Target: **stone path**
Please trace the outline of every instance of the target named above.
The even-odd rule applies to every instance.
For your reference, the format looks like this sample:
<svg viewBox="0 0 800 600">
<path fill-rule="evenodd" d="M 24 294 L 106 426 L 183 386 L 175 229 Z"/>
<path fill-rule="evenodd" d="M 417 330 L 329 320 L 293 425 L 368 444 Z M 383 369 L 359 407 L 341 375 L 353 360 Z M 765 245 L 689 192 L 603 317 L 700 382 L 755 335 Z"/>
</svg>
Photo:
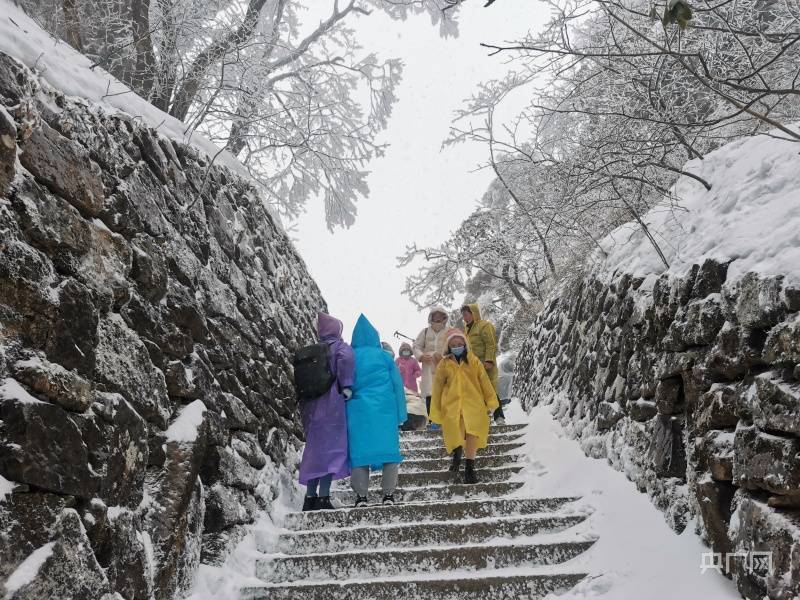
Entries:
<svg viewBox="0 0 800 600">
<path fill-rule="evenodd" d="M 531 498 L 508 496 L 524 485 L 515 477 L 522 469 L 517 451 L 524 425 L 510 425 L 493 428 L 489 447 L 479 455 L 478 470 L 481 483 L 469 486 L 453 481 L 439 432 L 404 432 L 401 443 L 406 459 L 401 468 L 396 505 L 289 514 L 275 550 L 258 563 L 257 575 L 265 584 L 242 590 L 242 598 L 251 600 L 306 599 L 359 600 L 400 598 L 483 599 L 537 598 L 572 587 L 587 575 L 563 569 L 560 564 L 588 550 L 593 541 L 556 541 L 536 541 L 535 535 L 560 533 L 581 522 L 586 517 L 562 514 L 561 509 L 577 498 Z M 338 483 L 333 492 L 334 502 L 351 507 L 354 498 L 345 481 Z M 370 502 L 380 501 L 379 474 L 374 476 Z"/>
</svg>

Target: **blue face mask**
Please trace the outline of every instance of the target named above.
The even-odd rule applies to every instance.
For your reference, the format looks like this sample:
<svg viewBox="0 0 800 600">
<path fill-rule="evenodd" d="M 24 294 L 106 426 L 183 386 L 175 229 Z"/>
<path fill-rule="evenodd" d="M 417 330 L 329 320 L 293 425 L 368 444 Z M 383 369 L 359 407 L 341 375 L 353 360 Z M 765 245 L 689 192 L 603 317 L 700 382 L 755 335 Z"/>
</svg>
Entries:
<svg viewBox="0 0 800 600">
<path fill-rule="evenodd" d="M 457 346 L 451 348 L 451 353 L 455 356 L 460 358 L 464 353 L 467 349 L 463 346 Z"/>
</svg>

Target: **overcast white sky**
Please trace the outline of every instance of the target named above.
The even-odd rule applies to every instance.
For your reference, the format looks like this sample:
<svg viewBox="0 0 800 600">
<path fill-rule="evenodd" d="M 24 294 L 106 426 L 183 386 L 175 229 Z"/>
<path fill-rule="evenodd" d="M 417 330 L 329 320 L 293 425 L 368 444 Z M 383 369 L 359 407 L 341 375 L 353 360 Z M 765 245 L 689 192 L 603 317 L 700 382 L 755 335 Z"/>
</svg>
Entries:
<svg viewBox="0 0 800 600">
<path fill-rule="evenodd" d="M 548 14 L 545 5 L 534 0 L 500 0 L 487 9 L 480 0 L 470 0 L 461 9 L 459 38 L 442 39 L 427 17 L 417 17 L 405 22 L 395 22 L 378 13 L 358 20 L 356 27 L 361 44 L 385 57 L 401 57 L 406 65 L 393 116 L 383 139 L 391 145 L 384 157 L 370 163 L 370 197 L 359 204 L 359 216 L 353 228 L 331 234 L 326 230 L 321 203 L 310 206 L 294 235 L 299 249 L 321 289 L 333 314 L 344 321 L 346 341 L 360 312 L 366 314 L 395 349 L 400 343 L 390 335 L 397 329 L 413 337 L 425 324 L 425 319 L 401 292 L 406 273 L 396 268 L 396 260 L 408 243 L 433 244 L 443 241 L 474 208 L 491 180 L 490 172 L 474 170 L 485 158 L 485 147 L 471 144 L 440 150 L 455 109 L 472 94 L 479 82 L 504 75 L 506 68 L 501 57 L 489 57 L 479 43 L 511 40 L 541 26 Z"/>
</svg>

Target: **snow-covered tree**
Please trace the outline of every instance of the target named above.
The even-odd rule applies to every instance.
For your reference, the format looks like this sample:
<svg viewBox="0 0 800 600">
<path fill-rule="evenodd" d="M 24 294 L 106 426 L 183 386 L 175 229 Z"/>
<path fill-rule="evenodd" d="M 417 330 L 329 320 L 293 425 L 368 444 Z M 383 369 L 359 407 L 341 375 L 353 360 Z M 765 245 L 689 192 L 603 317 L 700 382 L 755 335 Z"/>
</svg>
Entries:
<svg viewBox="0 0 800 600">
<path fill-rule="evenodd" d="M 506 77 L 482 84 L 457 114 L 447 144 L 478 142 L 487 147 L 485 167 L 495 175 L 489 191 L 502 197 L 513 214 L 503 229 L 504 244 L 522 249 L 520 272 L 534 272 L 533 289 L 542 295 L 573 274 L 579 274 L 588 255 L 604 256 L 600 240 L 621 223 L 636 222 L 666 265 L 660 241 L 651 234 L 644 215 L 656 204 L 680 211 L 680 200 L 671 189 L 679 175 L 711 187 L 686 163 L 737 137 L 770 130 L 790 140 L 800 140 L 800 17 L 800 4 L 792 0 L 737 0 L 730 2 L 668 0 L 669 5 L 654 5 L 648 0 L 549 0 L 552 18 L 543 30 L 502 45 L 484 44 L 492 54 L 506 56 L 511 69 Z M 463 258 L 452 239 L 435 249 L 410 248 L 400 265 L 421 265 L 421 271 L 407 278 L 407 291 L 421 298 L 448 296 L 471 286 L 470 273 L 462 271 L 463 280 L 444 270 L 443 256 Z M 508 123 L 495 122 L 510 97 L 528 99 L 525 109 Z M 507 293 L 505 284 L 495 284 L 492 298 L 499 300 Z M 504 315 L 517 314 L 513 302 Z M 509 210 L 496 204 L 491 212 Z"/>
<path fill-rule="evenodd" d="M 548 111 L 559 110 L 557 99 L 566 103 L 561 110 L 578 110 L 587 90 L 616 101 L 595 114 L 681 127 L 712 126 L 748 118 L 767 128 L 778 128 L 784 135 L 800 140 L 800 133 L 790 123 L 798 108 L 798 59 L 800 55 L 800 5 L 793 0 L 737 0 L 729 2 L 694 1 L 682 28 L 669 14 L 681 6 L 690 7 L 684 0 L 668 0 L 666 5 L 645 0 L 548 0 L 553 17 L 543 30 L 507 45 L 483 44 L 494 53 L 512 54 L 529 77 L 540 77 L 554 93 L 543 92 L 535 106 Z"/>
<path fill-rule="evenodd" d="M 290 219 L 297 217 L 310 197 L 323 198 L 329 227 L 349 226 L 354 222 L 357 200 L 367 194 L 366 164 L 384 151 L 375 138 L 386 125 L 396 99 L 395 91 L 403 70 L 398 58 L 382 58 L 359 44 L 352 23 L 379 10 L 400 21 L 414 14 L 428 14 L 443 36 L 457 35 L 456 8 L 461 3 L 450 0 L 242 0 L 231 2 L 216 0 L 22 0 L 24 7 L 51 31 L 73 45 L 160 109 L 186 122 L 187 132 L 200 131 L 242 160 L 280 214 Z"/>
</svg>

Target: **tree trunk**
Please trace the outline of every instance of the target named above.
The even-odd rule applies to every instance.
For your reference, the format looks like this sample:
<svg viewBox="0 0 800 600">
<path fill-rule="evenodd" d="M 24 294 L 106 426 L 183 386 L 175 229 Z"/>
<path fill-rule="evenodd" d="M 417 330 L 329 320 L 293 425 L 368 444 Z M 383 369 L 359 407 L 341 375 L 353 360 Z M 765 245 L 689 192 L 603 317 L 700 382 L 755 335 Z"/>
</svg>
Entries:
<svg viewBox="0 0 800 600">
<path fill-rule="evenodd" d="M 148 98 L 153 86 L 154 78 L 155 59 L 150 32 L 150 21 L 149 17 L 150 5 L 150 0 L 132 0 L 131 7 L 131 22 L 136 58 L 132 82 L 133 89 L 144 98 Z"/>
<path fill-rule="evenodd" d="M 609 173 L 612 186 L 619 199 L 623 202 L 629 211 L 637 222 L 648 239 L 660 258 L 666 269 L 669 269 L 670 265 L 657 242 L 650 231 L 649 228 L 633 205 L 631 205 L 617 187 L 612 175 Z"/>
<path fill-rule="evenodd" d="M 520 291 L 516 284 L 510 275 L 510 269 L 509 265 L 505 265 L 502 269 L 502 276 L 509 288 L 509 289 L 514 296 L 522 307 L 528 307 L 528 301 L 524 297 Z"/>
<path fill-rule="evenodd" d="M 557 278 L 557 272 L 549 246 L 546 240 L 542 234 L 533 217 L 528 209 L 517 196 L 505 179 L 498 166 L 495 158 L 494 147 L 493 124 L 493 108 L 487 118 L 487 128 L 489 132 L 489 141 L 490 159 L 493 170 L 506 191 L 512 199 L 527 217 L 539 240 L 549 268 L 555 281 Z"/>
<path fill-rule="evenodd" d="M 280 25 L 283 20 L 284 11 L 287 0 L 280 0 L 277 5 L 270 36 L 270 41 L 262 61 L 270 67 L 262 77 L 266 80 L 270 74 L 289 65 L 305 54 L 311 45 L 318 40 L 352 12 L 358 10 L 352 1 L 341 11 L 335 3 L 331 16 L 321 23 L 288 54 L 268 65 L 268 62 L 276 45 Z M 238 155 L 244 147 L 252 126 L 252 119 L 259 99 L 243 91 L 237 109 L 237 117 L 232 126 L 226 148 L 234 155 Z M 264 94 L 268 93 L 271 86 L 267 85 Z"/>
<path fill-rule="evenodd" d="M 159 63 L 156 67 L 153 85 L 150 95 L 150 100 L 152 104 L 164 112 L 168 112 L 176 83 L 177 77 L 177 63 L 179 59 L 177 55 L 177 29 L 173 12 L 173 0 L 157 0 L 163 18 L 162 33 L 162 42 L 159 55 Z"/>
<path fill-rule="evenodd" d="M 267 0 L 250 0 L 245 17 L 240 26 L 227 35 L 214 41 L 204 50 L 200 52 L 189 68 L 183 81 L 176 93 L 170 111 L 171 115 L 181 120 L 185 119 L 200 90 L 202 84 L 210 67 L 232 49 L 240 45 L 251 37 L 256 28 L 261 11 Z"/>
<path fill-rule="evenodd" d="M 80 21 L 80 18 L 77 9 L 76 0 L 63 0 L 62 7 L 64 13 L 66 34 L 66 41 L 78 51 L 83 52 L 83 48 Z"/>
<path fill-rule="evenodd" d="M 236 157 L 245 146 L 248 133 L 251 126 L 249 119 L 255 108 L 255 98 L 243 91 L 240 99 L 237 114 L 238 120 L 234 120 L 232 124 L 229 138 L 226 145 L 227 149 Z M 269 43 L 262 58 L 265 63 L 269 62 L 277 44 L 280 25 L 283 21 L 284 12 L 287 0 L 278 0 L 270 32 Z"/>
</svg>

